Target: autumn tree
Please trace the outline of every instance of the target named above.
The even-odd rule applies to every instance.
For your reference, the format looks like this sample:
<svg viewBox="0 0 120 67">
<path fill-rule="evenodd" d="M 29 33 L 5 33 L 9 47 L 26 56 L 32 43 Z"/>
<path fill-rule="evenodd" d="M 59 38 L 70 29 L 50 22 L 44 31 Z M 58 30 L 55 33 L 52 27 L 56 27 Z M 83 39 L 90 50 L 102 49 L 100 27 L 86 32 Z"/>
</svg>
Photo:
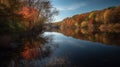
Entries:
<svg viewBox="0 0 120 67">
<path fill-rule="evenodd" d="M 0 30 L 1 30 L 0 32 L 5 32 L 3 33 L 7 32 L 16 30 L 15 31 L 17 32 L 21 30 L 22 27 L 24 30 L 31 29 L 35 27 L 39 27 L 42 28 L 42 24 L 45 22 L 47 22 L 51 20 L 53 15 L 58 12 L 56 10 L 56 9 L 52 7 L 52 6 L 49 0 L 13 0 L 15 1 L 9 0 L 0 0 L 0 28 L 1 26 Z M 29 26 L 28 27 L 28 28 L 25 27 Z M 39 25 L 41 26 L 38 26 Z"/>
<path fill-rule="evenodd" d="M 31 28 L 34 27 L 34 24 L 40 24 L 41 26 L 44 22 L 48 22 L 53 18 L 51 17 L 55 14 L 57 14 L 57 12 L 55 8 L 53 8 L 49 0 L 22 0 L 25 4 L 21 13 L 22 13 L 23 16 L 24 14 L 24 18 L 28 20 L 29 24 L 30 29 Z"/>
</svg>

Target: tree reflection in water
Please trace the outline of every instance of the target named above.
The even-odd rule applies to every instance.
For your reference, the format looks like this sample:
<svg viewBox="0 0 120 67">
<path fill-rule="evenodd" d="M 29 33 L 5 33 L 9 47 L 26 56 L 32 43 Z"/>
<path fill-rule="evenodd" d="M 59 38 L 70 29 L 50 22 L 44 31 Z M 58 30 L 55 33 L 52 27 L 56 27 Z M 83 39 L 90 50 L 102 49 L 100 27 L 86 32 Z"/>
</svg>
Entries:
<svg viewBox="0 0 120 67">
<path fill-rule="evenodd" d="M 85 28 L 80 28 L 82 29 L 77 28 L 79 29 L 64 28 L 62 29 L 53 29 L 55 30 L 50 29 L 53 31 L 59 32 L 65 35 L 66 36 L 70 36 L 78 39 L 92 41 L 93 42 L 97 42 L 102 43 L 106 45 L 113 45 L 120 46 L 120 38 L 119 40 L 120 36 L 120 34 L 119 36 L 120 32 L 119 32 L 120 30 L 117 31 L 115 32 L 101 31 L 96 31 L 98 30 L 91 31 Z M 114 29 L 113 31 L 115 31 Z"/>
<path fill-rule="evenodd" d="M 36 36 L 30 36 L 32 37 L 27 37 L 20 39 L 19 43 L 20 42 L 21 42 L 21 46 L 14 48 L 5 48 L 5 49 L 1 47 L 0 50 L 0 67 L 37 67 L 37 65 L 40 65 L 39 66 L 43 64 L 41 63 L 42 64 L 37 64 L 40 63 L 40 62 L 43 58 L 48 57 L 51 55 L 51 49 L 50 45 L 47 45 L 49 41 L 49 39 L 47 38 L 45 38 L 41 36 L 34 37 Z"/>
</svg>

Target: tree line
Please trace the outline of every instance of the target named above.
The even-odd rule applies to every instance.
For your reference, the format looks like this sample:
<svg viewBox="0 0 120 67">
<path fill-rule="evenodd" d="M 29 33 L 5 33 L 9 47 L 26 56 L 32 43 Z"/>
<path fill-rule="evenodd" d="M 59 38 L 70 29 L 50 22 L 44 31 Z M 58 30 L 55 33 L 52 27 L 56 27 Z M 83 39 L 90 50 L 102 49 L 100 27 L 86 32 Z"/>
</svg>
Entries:
<svg viewBox="0 0 120 67">
<path fill-rule="evenodd" d="M 53 23 L 53 25 L 51 26 L 59 28 L 61 30 L 65 30 L 63 31 L 70 29 L 77 29 L 82 30 L 83 28 L 86 32 L 86 33 L 101 32 L 120 32 L 119 27 L 120 29 L 120 16 L 119 18 L 120 14 L 120 6 L 115 6 L 113 7 L 109 7 L 102 10 L 96 10 L 86 13 L 74 15 L 75 16 L 65 18 L 65 19 L 59 22 Z"/>
</svg>

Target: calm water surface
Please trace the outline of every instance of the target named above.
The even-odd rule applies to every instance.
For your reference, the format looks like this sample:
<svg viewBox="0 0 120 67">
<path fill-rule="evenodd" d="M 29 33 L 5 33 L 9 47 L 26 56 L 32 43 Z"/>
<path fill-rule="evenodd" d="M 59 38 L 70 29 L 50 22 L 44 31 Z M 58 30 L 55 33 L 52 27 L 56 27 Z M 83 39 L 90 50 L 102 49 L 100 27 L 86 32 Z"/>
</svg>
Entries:
<svg viewBox="0 0 120 67">
<path fill-rule="evenodd" d="M 100 42 L 95 41 L 95 38 L 93 43 L 92 41 L 91 41 L 82 37 L 83 39 L 72 37 L 74 36 L 67 36 L 61 33 L 55 32 L 46 32 L 42 34 L 44 35 L 39 35 L 41 36 L 48 39 L 48 42 L 43 45 L 42 44 L 41 42 L 44 42 L 43 39 L 34 39 L 24 40 L 26 45 L 21 47 L 25 49 L 23 49 L 18 51 L 18 50 L 5 51 L 1 49 L 0 52 L 0 67 L 120 67 L 120 48 L 118 40 L 116 40 L 114 39 L 113 41 L 117 41 L 117 45 L 116 45 L 116 42 L 112 42 L 112 41 L 107 39 L 102 39 L 107 41 L 105 41 L 105 42 L 109 44 L 104 44 Z M 107 42 L 111 42 L 112 44 L 110 44 Z M 97 38 L 96 40 L 98 40 Z"/>
<path fill-rule="evenodd" d="M 68 61 L 68 64 L 72 66 L 83 67 L 92 67 L 90 66 L 94 67 L 92 66 L 98 67 L 111 66 L 109 67 L 114 66 L 112 67 L 116 66 L 120 66 L 120 47 L 118 46 L 116 46 L 108 45 L 96 42 L 87 41 L 79 39 L 76 39 L 70 36 L 66 36 L 61 33 L 53 32 L 45 32 L 44 35 L 47 36 L 51 36 L 52 38 L 52 43 L 57 45 L 59 47 L 55 49 L 54 48 L 52 55 L 53 56 L 63 58 L 67 63 Z"/>
</svg>

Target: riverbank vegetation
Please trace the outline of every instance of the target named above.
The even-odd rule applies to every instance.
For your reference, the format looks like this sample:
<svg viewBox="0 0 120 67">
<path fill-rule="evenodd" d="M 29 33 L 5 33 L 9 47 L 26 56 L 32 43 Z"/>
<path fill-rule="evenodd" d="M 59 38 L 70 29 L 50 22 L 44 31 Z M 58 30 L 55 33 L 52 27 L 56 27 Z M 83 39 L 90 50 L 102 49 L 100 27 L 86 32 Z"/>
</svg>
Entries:
<svg viewBox="0 0 120 67">
<path fill-rule="evenodd" d="M 43 29 L 44 29 L 44 25 L 46 22 L 50 22 L 52 19 L 53 15 L 57 14 L 57 10 L 53 7 L 52 6 L 50 1 L 48 0 L 0 0 L 0 42 L 1 46 L 7 45 L 16 40 L 17 39 L 22 39 L 23 37 L 36 36 L 41 33 L 42 33 Z"/>
<path fill-rule="evenodd" d="M 120 16 L 119 18 L 120 14 L 120 6 L 116 6 L 114 7 L 109 7 L 105 9 L 101 10 L 96 10 L 91 12 L 80 14 L 75 15 L 71 17 L 66 18 L 63 20 L 62 21 L 50 24 L 46 24 L 46 29 L 47 31 L 52 30 L 50 31 L 58 32 L 62 33 L 67 36 L 72 36 L 72 37 L 80 39 L 85 40 L 96 42 L 99 42 L 104 44 L 108 44 L 117 45 L 117 47 L 120 43 L 120 41 L 119 37 L 120 39 L 119 33 L 120 35 Z"/>
<path fill-rule="evenodd" d="M 49 28 L 56 27 L 60 29 L 61 30 L 67 31 L 69 29 L 78 29 L 82 31 L 83 28 L 86 32 L 86 33 L 101 32 L 115 32 L 119 33 L 120 32 L 119 28 L 120 30 L 120 16 L 119 18 L 120 14 L 120 6 L 115 6 L 113 7 L 109 7 L 105 9 L 101 10 L 96 10 L 86 13 L 74 15 L 75 16 L 65 18 L 65 19 L 57 23 L 53 23 L 52 26 L 53 27 L 47 27 Z"/>
</svg>

